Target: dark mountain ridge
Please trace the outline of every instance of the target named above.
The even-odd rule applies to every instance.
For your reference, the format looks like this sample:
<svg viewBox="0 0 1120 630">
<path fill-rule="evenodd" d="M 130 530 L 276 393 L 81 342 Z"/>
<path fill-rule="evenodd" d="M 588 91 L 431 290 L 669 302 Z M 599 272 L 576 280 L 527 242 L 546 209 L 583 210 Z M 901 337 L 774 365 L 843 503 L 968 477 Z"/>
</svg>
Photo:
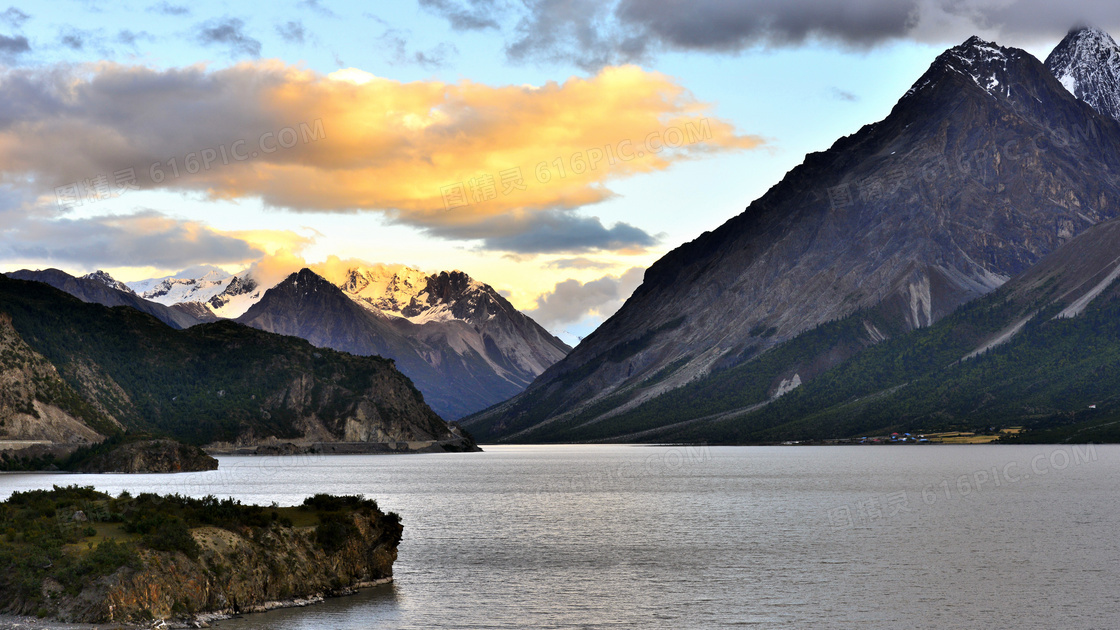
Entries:
<svg viewBox="0 0 1120 630">
<path fill-rule="evenodd" d="M 568 347 L 516 309 L 488 285 L 475 282 L 461 272 L 445 272 L 428 277 L 426 290 L 400 309 L 404 317 L 390 316 L 351 297 L 335 284 L 305 268 L 266 292 L 262 299 L 235 321 L 263 330 L 306 339 L 315 345 L 360 355 L 374 355 L 390 358 L 425 394 L 425 398 L 440 415 L 452 420 L 510 397 L 523 390 L 544 365 L 549 365 Z M 404 318 L 431 315 L 431 320 L 416 323 Z M 441 317 L 441 309 L 450 312 L 451 317 Z"/>
<path fill-rule="evenodd" d="M 770 364 L 760 404 L 784 387 L 805 382 L 886 338 L 932 325 L 962 305 L 993 291 L 1087 228 L 1115 216 L 1120 207 L 1120 125 L 1073 97 L 1039 62 L 1026 52 L 973 39 L 940 55 L 886 118 L 836 142 L 828 151 L 813 154 L 738 217 L 667 254 L 647 271 L 644 281 L 622 309 L 516 398 L 463 421 L 483 439 L 520 439 L 574 423 L 587 428 L 633 410 L 694 381 L 717 377 L 724 370 L 766 357 L 769 350 L 821 325 L 874 310 L 848 337 L 794 362 Z"/>
<path fill-rule="evenodd" d="M 227 321 L 174 330 L 151 316 L 129 307 L 108 308 L 83 302 L 41 282 L 22 281 L 0 276 L 0 310 L 7 325 L 3 330 L 11 338 L 3 366 L 36 386 L 12 402 L 19 414 L 52 420 L 42 409 L 76 426 L 87 426 L 103 435 L 122 429 L 160 433 L 199 445 L 220 442 L 249 446 L 281 440 L 305 445 L 324 442 L 407 443 L 455 449 L 474 448 L 472 443 L 430 409 L 410 380 L 395 369 L 391 361 L 377 357 L 362 357 L 316 348 L 304 340 L 272 334 Z"/>
<path fill-rule="evenodd" d="M 118 306 L 127 306 L 155 317 L 166 324 L 177 329 L 184 329 L 206 321 L 187 310 L 166 306 L 144 299 L 127 287 L 113 279 L 107 274 L 100 272 L 77 278 L 57 269 L 48 269 L 40 271 L 23 270 L 8 272 L 4 275 L 13 279 L 43 282 L 88 303 L 93 303 L 111 307 Z"/>
</svg>

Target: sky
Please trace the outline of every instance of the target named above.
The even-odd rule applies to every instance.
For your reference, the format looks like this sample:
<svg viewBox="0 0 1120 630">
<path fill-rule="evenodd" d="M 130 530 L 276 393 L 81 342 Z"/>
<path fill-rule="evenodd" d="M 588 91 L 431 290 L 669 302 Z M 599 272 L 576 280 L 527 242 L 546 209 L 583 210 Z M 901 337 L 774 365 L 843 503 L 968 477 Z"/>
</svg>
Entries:
<svg viewBox="0 0 1120 630">
<path fill-rule="evenodd" d="M 610 316 L 640 283 L 643 270 L 669 251 L 737 215 L 809 154 L 883 117 L 940 52 L 975 34 L 1044 57 L 1071 27 L 1088 23 L 1120 34 L 1120 9 L 1112 1 L 974 0 L 400 0 L 392 2 L 285 0 L 265 3 L 39 0 L 0 8 L 0 270 L 57 267 L 77 275 L 103 268 L 124 282 L 169 275 L 201 264 L 234 272 L 249 268 L 266 284 L 313 263 L 348 261 L 406 265 L 430 272 L 459 269 L 496 288 L 553 332 L 572 344 Z"/>
</svg>

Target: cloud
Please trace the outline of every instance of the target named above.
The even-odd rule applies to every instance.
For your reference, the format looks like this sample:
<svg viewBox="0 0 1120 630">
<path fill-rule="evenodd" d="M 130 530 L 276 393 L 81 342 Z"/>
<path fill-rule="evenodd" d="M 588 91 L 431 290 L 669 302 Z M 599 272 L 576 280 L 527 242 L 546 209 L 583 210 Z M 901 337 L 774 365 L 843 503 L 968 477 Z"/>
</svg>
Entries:
<svg viewBox="0 0 1120 630">
<path fill-rule="evenodd" d="M 461 4 L 453 0 L 419 0 L 420 6 L 447 19 L 455 30 L 474 30 L 499 29 L 500 25 L 494 17 L 498 14 L 504 12 L 505 4 L 494 0 L 470 0 L 465 4 Z"/>
<path fill-rule="evenodd" d="M 320 0 L 303 0 L 296 5 L 305 8 L 306 8 L 324 17 L 334 18 L 338 17 L 336 13 L 321 3 Z"/>
<path fill-rule="evenodd" d="M 241 56 L 260 57 L 261 43 L 244 32 L 245 23 L 240 18 L 228 18 L 212 19 L 197 25 L 194 37 L 195 41 L 203 45 L 214 45 L 228 47 L 230 56 L 235 57 Z"/>
<path fill-rule="evenodd" d="M 782 0 L 527 0 L 518 5 L 482 0 L 422 0 L 423 7 L 444 17 L 457 30 L 500 28 L 507 33 L 506 54 L 511 60 L 575 64 L 586 69 L 643 61 L 662 51 L 694 51 L 716 54 L 737 54 L 751 49 L 795 47 L 817 42 L 849 49 L 866 49 L 900 40 L 913 40 L 935 44 L 957 43 L 976 33 L 1020 46 L 1058 38 L 1073 24 L 1093 24 L 1106 29 L 1120 27 L 1120 13 L 1112 0 L 1089 0 L 1061 3 L 1044 0 Z M 471 22 L 472 15 L 482 22 Z"/>
<path fill-rule="evenodd" d="M 83 50 L 85 41 L 86 34 L 75 29 L 70 29 L 60 36 L 60 41 L 63 45 L 72 50 Z"/>
<path fill-rule="evenodd" d="M 11 5 L 7 10 L 0 14 L 0 21 L 6 24 L 12 28 L 19 29 L 31 16 L 17 8 Z"/>
<path fill-rule="evenodd" d="M 1050 0 L 966 0 L 944 1 L 923 0 L 920 12 L 920 20 L 909 36 L 929 42 L 957 42 L 978 31 L 990 37 L 1016 45 L 1045 42 L 1056 42 L 1071 26 L 1092 25 L 1108 30 L 1120 29 L 1120 11 L 1115 3 L 1108 0 L 1083 0 L 1076 2 L 1054 2 Z"/>
<path fill-rule="evenodd" d="M 819 39 L 859 47 L 902 36 L 916 25 L 918 5 L 914 0 L 859 0 L 840 2 L 821 0 L 784 0 L 780 2 L 765 0 L 699 0 L 660 2 L 645 0 L 620 0 L 615 11 L 617 19 L 628 27 L 655 38 L 664 46 L 671 49 L 734 52 L 760 45 L 770 47 L 799 45 L 811 39 Z"/>
<path fill-rule="evenodd" d="M 528 0 L 525 5 L 529 12 L 519 20 L 515 30 L 517 37 L 506 45 L 506 54 L 513 61 L 571 62 L 587 70 L 620 63 L 641 62 L 647 57 L 649 38 L 637 30 L 620 23 L 612 17 L 611 4 L 597 0 Z"/>
<path fill-rule="evenodd" d="M 0 245 L 0 258 L 31 260 L 88 267 L 105 266 L 132 266 L 138 263 L 163 268 L 179 268 L 204 262 L 212 264 L 243 263 L 265 256 L 265 251 L 244 239 L 221 233 L 196 222 L 177 220 L 153 211 L 145 211 L 137 214 L 123 216 L 109 215 L 75 219 L 53 219 L 31 218 L 5 226 L 5 237 Z"/>
<path fill-rule="evenodd" d="M 276 25 L 276 31 L 285 41 L 302 44 L 305 40 L 305 30 L 303 24 L 299 21 L 289 21 L 284 24 Z"/>
<path fill-rule="evenodd" d="M 536 307 L 524 312 L 546 328 L 558 328 L 594 317 L 605 320 L 615 313 L 642 282 L 645 269 L 634 267 L 618 276 L 607 276 L 585 283 L 570 279 L 556 284 L 553 291 L 537 298 Z"/>
<path fill-rule="evenodd" d="M 444 226 L 429 228 L 429 232 L 436 235 L 462 239 L 482 239 L 484 249 L 524 254 L 559 253 L 580 253 L 598 251 L 617 251 L 637 253 L 657 244 L 658 240 L 644 231 L 627 223 L 618 223 L 607 229 L 598 217 L 581 217 L 570 211 L 551 210 L 521 216 L 505 215 L 467 226 Z"/>
<path fill-rule="evenodd" d="M 590 259 L 585 257 L 561 258 L 547 264 L 548 268 L 561 270 L 572 269 L 582 270 L 589 269 L 608 269 L 617 266 L 615 263 Z"/>
<path fill-rule="evenodd" d="M 251 264 L 248 272 L 261 286 L 268 287 L 274 286 L 285 279 L 291 274 L 297 272 L 308 265 L 305 259 L 296 253 L 289 250 L 281 250 L 265 256 Z"/>
<path fill-rule="evenodd" d="M 147 9 L 148 12 L 156 13 L 173 16 L 182 16 L 189 15 L 191 12 L 187 6 L 183 5 L 176 5 L 165 1 L 154 5 L 149 6 Z"/>
<path fill-rule="evenodd" d="M 426 69 L 432 69 L 444 66 L 447 62 L 448 57 L 458 54 L 458 50 L 454 45 L 447 43 L 442 43 L 426 51 L 416 50 L 409 50 L 408 32 L 391 28 L 383 32 L 378 39 L 382 48 L 386 49 L 391 53 L 390 58 L 395 64 L 416 64 Z"/>
<path fill-rule="evenodd" d="M 839 100 L 850 102 L 855 102 L 859 101 L 859 97 L 853 93 L 833 86 L 829 91 L 832 97 Z"/>
<path fill-rule="evenodd" d="M 0 56 L 5 56 L 10 57 L 15 56 L 30 50 L 29 40 L 23 36 L 8 37 L 0 34 Z"/>
<path fill-rule="evenodd" d="M 145 31 L 136 32 L 126 29 L 125 29 L 118 32 L 116 39 L 119 43 L 134 47 L 139 40 L 151 40 L 152 36 Z"/>
<path fill-rule="evenodd" d="M 390 220 L 454 238 L 468 238 L 511 250 L 590 251 L 603 247 L 647 247 L 654 239 L 630 224 L 604 226 L 596 219 L 578 219 L 573 211 L 613 196 L 609 183 L 634 175 L 665 170 L 678 162 L 761 146 L 761 138 L 741 134 L 668 77 L 632 66 L 605 69 L 594 76 L 538 86 L 490 86 L 469 81 L 400 83 L 351 69 L 326 76 L 276 61 L 252 61 L 217 70 L 201 66 L 164 70 L 107 63 L 0 70 L 0 162 L 4 179 L 52 195 L 57 187 L 131 169 L 140 188 L 195 192 L 214 199 L 261 199 L 268 206 L 307 212 L 380 212 Z M 579 230 L 579 237 L 564 242 L 560 230 Z"/>
</svg>

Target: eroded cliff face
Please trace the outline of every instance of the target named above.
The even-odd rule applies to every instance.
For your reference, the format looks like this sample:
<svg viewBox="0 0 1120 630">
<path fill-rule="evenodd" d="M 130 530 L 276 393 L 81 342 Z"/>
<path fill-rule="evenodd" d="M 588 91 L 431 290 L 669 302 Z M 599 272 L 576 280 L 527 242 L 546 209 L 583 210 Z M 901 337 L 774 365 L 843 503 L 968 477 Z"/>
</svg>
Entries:
<svg viewBox="0 0 1120 630">
<path fill-rule="evenodd" d="M 244 528 L 239 532 L 215 527 L 195 528 L 190 532 L 202 551 L 195 560 L 180 552 L 140 551 L 140 568 L 125 567 L 88 585 L 80 594 L 61 603 L 56 617 L 73 622 L 142 622 L 154 619 L 187 621 L 270 609 L 317 599 L 353 593 L 356 589 L 391 581 L 402 529 L 395 515 L 357 512 L 344 516 L 353 527 L 330 552 L 317 540 L 316 527 L 292 527 Z"/>
</svg>

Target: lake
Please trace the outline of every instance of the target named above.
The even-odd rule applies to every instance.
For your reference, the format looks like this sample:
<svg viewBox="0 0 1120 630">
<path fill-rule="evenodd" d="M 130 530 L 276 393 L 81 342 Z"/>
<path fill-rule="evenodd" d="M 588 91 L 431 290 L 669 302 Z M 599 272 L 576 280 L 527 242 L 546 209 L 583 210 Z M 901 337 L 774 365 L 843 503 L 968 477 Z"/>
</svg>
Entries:
<svg viewBox="0 0 1120 630">
<path fill-rule="evenodd" d="M 306 608 L 279 610 L 216 623 L 227 630 L 498 628 L 798 628 L 821 627 L 898 628 L 1120 628 L 1120 535 L 1120 446 L 647 447 L 645 446 L 489 446 L 484 453 L 432 455 L 221 457 L 218 471 L 172 475 L 0 474 L 0 499 L 17 490 L 81 483 L 118 495 L 120 491 L 232 496 L 248 503 L 292 505 L 317 492 L 364 494 L 401 515 L 405 528 L 393 584 Z"/>
</svg>

